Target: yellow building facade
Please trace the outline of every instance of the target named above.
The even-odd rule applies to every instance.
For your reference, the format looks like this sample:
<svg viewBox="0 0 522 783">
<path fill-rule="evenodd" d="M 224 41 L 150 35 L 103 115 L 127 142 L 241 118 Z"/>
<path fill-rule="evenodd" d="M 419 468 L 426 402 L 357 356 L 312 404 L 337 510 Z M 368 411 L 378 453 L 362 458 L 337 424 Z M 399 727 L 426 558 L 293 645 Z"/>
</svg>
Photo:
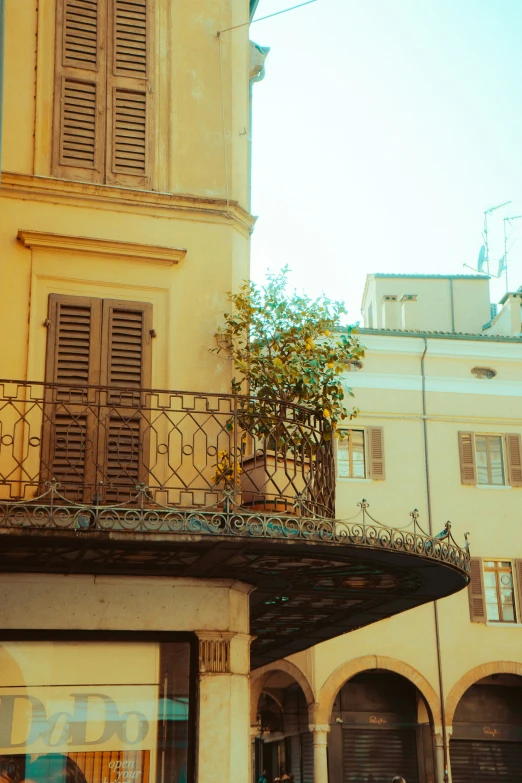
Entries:
<svg viewBox="0 0 522 783">
<path fill-rule="evenodd" d="M 359 337 L 367 349 L 364 361 L 345 377 L 361 413 L 349 426 L 346 439 L 338 442 L 336 516 L 378 538 L 383 534 L 380 523 L 394 527 L 399 541 L 419 524 L 435 536 L 444 532 L 448 520 L 458 540 L 468 539 L 472 559 L 471 584 L 468 590 L 319 645 L 303 654 L 254 672 L 253 697 L 263 740 L 258 753 L 272 769 L 291 766 L 296 781 L 309 781 L 311 744 L 305 720 L 324 724 L 324 743 L 328 742 L 329 783 L 385 783 L 400 774 L 410 783 L 518 780 L 522 769 L 522 546 L 520 534 L 522 487 L 522 333 L 519 291 L 505 296 L 500 311 L 491 310 L 487 277 L 369 275 L 362 304 L 364 324 Z M 390 589 L 376 578 L 367 588 Z"/>
<path fill-rule="evenodd" d="M 46 480 L 59 479 L 64 497 L 76 483 L 75 501 L 90 498 L 105 504 L 121 500 L 121 491 L 106 490 L 111 470 L 130 487 L 143 478 L 130 455 L 144 430 L 144 422 L 132 424 L 122 411 L 136 410 L 136 398 L 116 401 L 101 437 L 100 394 L 87 387 L 108 385 L 229 392 L 229 368 L 207 352 L 228 292 L 249 275 L 250 234 L 255 221 L 250 213 L 250 54 L 248 0 L 209 0 L 199 4 L 136 0 L 52 0 L 46 2 L 7 0 L 5 7 L 2 160 L 0 199 L 0 276 L 5 305 L 0 318 L 2 341 L 1 378 L 19 383 L 2 383 L 3 429 L 11 428 L 11 445 L 1 453 L 2 500 L 46 498 Z M 80 575 L 64 563 L 51 575 L 48 561 L 37 573 L 2 574 L 1 605 L 2 774 L 13 780 L 62 778 L 95 781 L 151 780 L 166 776 L 178 780 L 249 776 L 248 725 L 241 717 L 247 708 L 249 659 L 248 587 L 237 580 L 169 579 L 155 567 L 145 580 L 130 566 L 118 578 L 107 563 Z M 193 413 L 198 404 L 192 398 L 178 404 L 162 401 L 172 420 L 157 423 L 154 438 L 182 436 L 172 425 L 174 409 Z M 76 385 L 80 395 L 42 386 L 43 382 Z M 201 669 L 197 715 L 190 681 Z M 217 704 L 222 718 L 220 742 L 214 744 Z M 210 743 L 196 746 L 196 725 Z M 217 32 L 240 24 L 233 36 Z M 8 415 L 4 406 L 9 395 L 14 402 Z"/>
<path fill-rule="evenodd" d="M 1 307 L 0 444 L 0 776 L 8 783 L 220 782 L 224 779 L 250 780 L 257 729 L 249 720 L 250 671 L 403 609 L 460 591 L 469 581 L 469 554 L 446 535 L 448 556 L 420 530 L 412 542 L 375 541 L 346 535 L 335 520 L 335 466 L 333 449 L 320 414 L 274 400 L 274 422 L 286 438 L 306 434 L 309 454 L 274 453 L 270 437 L 256 438 L 243 411 L 252 399 L 230 394 L 231 366 L 209 352 L 228 294 L 249 276 L 250 235 L 255 221 L 250 212 L 250 108 L 252 83 L 262 77 L 265 49 L 248 41 L 249 21 L 257 3 L 246 0 L 4 0 L 5 19 L 0 217 Z M 326 731 L 329 718 L 319 714 L 308 723 L 315 783 L 327 781 Z M 390 591 L 369 595 L 364 580 L 376 576 Z M 223 459 L 232 465 L 233 479 L 225 484 L 216 474 Z M 250 455 L 242 450 L 243 434 L 252 447 Z"/>
</svg>

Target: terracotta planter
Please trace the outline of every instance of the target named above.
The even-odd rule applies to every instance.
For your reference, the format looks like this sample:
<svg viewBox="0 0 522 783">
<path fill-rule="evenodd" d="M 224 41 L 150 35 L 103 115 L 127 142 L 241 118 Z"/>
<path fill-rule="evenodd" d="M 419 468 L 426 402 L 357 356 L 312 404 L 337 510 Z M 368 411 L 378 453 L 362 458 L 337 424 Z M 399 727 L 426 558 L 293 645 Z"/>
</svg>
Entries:
<svg viewBox="0 0 522 783">
<path fill-rule="evenodd" d="M 310 478 L 310 460 L 297 459 L 290 455 L 286 455 L 272 451 L 260 451 L 256 453 L 244 456 L 241 465 L 243 472 L 241 476 L 242 506 L 268 513 L 295 514 L 294 502 L 298 493 L 304 493 Z"/>
</svg>

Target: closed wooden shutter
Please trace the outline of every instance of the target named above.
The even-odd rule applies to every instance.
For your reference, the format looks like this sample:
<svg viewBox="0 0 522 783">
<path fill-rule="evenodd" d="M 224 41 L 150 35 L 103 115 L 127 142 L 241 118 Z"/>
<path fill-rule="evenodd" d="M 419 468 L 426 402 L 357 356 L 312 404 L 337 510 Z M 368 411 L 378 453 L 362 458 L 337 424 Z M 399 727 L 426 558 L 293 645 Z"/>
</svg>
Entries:
<svg viewBox="0 0 522 783">
<path fill-rule="evenodd" d="M 471 484 L 475 485 L 477 483 L 476 476 L 475 451 L 474 444 L 474 434 L 471 432 L 459 432 L 458 435 L 461 479 L 461 484 Z"/>
<path fill-rule="evenodd" d="M 145 463 L 147 454 L 149 424 L 143 389 L 151 386 L 151 346 L 152 308 L 151 304 L 89 298 L 51 295 L 49 299 L 49 328 L 47 349 L 46 382 L 59 385 L 48 388 L 44 410 L 42 461 L 42 477 L 44 481 L 54 478 L 65 488 L 67 498 L 90 503 L 95 494 L 111 501 L 125 501 L 135 492 L 136 484 L 145 479 Z M 93 384 L 108 388 L 100 390 L 88 387 Z"/>
<path fill-rule="evenodd" d="M 104 182 L 106 93 L 106 62 L 104 40 L 104 33 L 106 26 L 106 0 L 57 0 L 55 90 L 53 138 L 53 175 L 60 177 L 95 182 Z"/>
<path fill-rule="evenodd" d="M 516 620 L 518 623 L 522 623 L 522 559 L 514 560 L 514 566 L 517 589 L 517 596 L 518 602 L 516 608 Z"/>
<path fill-rule="evenodd" d="M 515 742 L 461 740 L 451 739 L 450 747 L 451 774 L 453 783 L 470 783 L 474 780 L 478 783 L 520 783 L 522 779 L 522 743 Z"/>
<path fill-rule="evenodd" d="M 152 85 L 150 76 L 152 67 L 151 24 L 150 0 L 109 0 L 108 61 L 107 97 L 108 105 L 107 152 L 106 166 L 107 182 L 134 187 L 150 187 L 150 177 L 153 151 L 152 136 Z"/>
<path fill-rule="evenodd" d="M 487 619 L 485 597 L 483 571 L 482 562 L 480 558 L 471 558 L 470 563 L 470 582 L 468 586 L 468 591 L 470 611 L 470 617 L 472 622 L 480 622 L 484 623 Z"/>
<path fill-rule="evenodd" d="M 393 777 L 400 775 L 404 777 L 408 783 L 419 783 L 418 761 L 415 729 L 392 729 L 382 730 L 366 728 L 343 729 L 343 783 L 366 783 L 369 779 L 377 783 L 390 783 Z"/>
<path fill-rule="evenodd" d="M 385 476 L 384 450 L 383 435 L 383 427 L 370 427 L 366 430 L 368 441 L 368 450 L 369 478 L 376 480 L 384 480 Z"/>
<path fill-rule="evenodd" d="M 138 303 L 115 300 L 103 300 L 103 345 L 101 359 L 101 384 L 108 387 L 103 400 L 103 418 L 104 424 L 99 442 L 100 462 L 103 466 L 104 498 L 112 502 L 123 501 L 135 493 L 135 486 L 146 478 L 146 466 L 148 462 L 149 420 L 147 408 L 147 395 L 142 391 L 151 385 L 151 353 L 152 305 L 145 303 Z"/>
<path fill-rule="evenodd" d="M 505 435 L 509 483 L 513 487 L 518 487 L 522 486 L 522 454 L 521 435 L 516 433 L 509 433 Z"/>
<path fill-rule="evenodd" d="M 96 478 L 95 461 L 97 446 L 96 405 L 89 385 L 99 383 L 101 330 L 101 299 L 53 295 L 49 297 L 48 321 L 49 325 L 46 361 L 46 382 L 58 386 L 50 386 L 46 392 L 44 411 L 42 457 L 41 473 L 43 481 L 57 479 L 68 498 L 78 501 L 89 500 L 94 491 Z"/>
</svg>

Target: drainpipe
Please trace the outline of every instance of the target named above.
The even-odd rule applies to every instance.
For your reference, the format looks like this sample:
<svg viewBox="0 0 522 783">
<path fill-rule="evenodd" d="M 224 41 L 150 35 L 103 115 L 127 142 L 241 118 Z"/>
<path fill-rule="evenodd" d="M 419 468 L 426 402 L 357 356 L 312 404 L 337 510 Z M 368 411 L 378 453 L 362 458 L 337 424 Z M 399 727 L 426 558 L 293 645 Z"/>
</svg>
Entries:
<svg viewBox="0 0 522 783">
<path fill-rule="evenodd" d="M 0 0 L 0 181 L 1 183 L 2 160 L 2 140 L 3 118 L 4 70 L 5 31 L 5 0 Z"/>
<path fill-rule="evenodd" d="M 442 735 L 443 775 L 443 783 L 449 783 L 449 752 L 445 710 L 445 699 L 444 694 L 439 619 L 437 601 L 433 601 L 436 642 L 437 660 L 439 687 L 439 692 L 441 707 Z M 427 430 L 426 378 L 425 371 L 425 358 L 427 351 L 427 337 L 423 336 L 424 348 L 421 358 L 422 398 L 424 457 L 426 492 L 428 519 L 428 535 L 433 536 L 431 490 Z M 436 744 L 436 757 L 437 773 L 439 773 L 439 748 Z"/>
</svg>

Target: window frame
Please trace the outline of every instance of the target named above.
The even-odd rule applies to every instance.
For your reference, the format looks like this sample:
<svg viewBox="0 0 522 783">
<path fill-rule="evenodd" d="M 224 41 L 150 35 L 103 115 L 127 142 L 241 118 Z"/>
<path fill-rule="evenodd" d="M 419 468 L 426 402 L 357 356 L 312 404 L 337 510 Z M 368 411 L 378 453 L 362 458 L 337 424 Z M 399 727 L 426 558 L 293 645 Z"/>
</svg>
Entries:
<svg viewBox="0 0 522 783">
<path fill-rule="evenodd" d="M 476 482 L 477 486 L 490 486 L 494 487 L 509 486 L 507 472 L 507 463 L 505 449 L 505 438 L 501 433 L 479 432 L 474 432 L 474 449 L 476 469 Z M 490 439 L 497 438 L 500 442 L 500 448 L 502 475 L 502 484 L 497 484 L 493 483 L 492 476 L 492 466 L 490 456 Z M 486 448 L 487 472 L 488 482 L 479 482 L 479 470 L 480 468 L 478 458 L 477 438 L 484 438 L 486 441 Z"/>
<path fill-rule="evenodd" d="M 516 575 L 512 560 L 508 558 L 504 559 L 495 558 L 490 560 L 482 559 L 482 568 L 484 584 L 484 598 L 486 613 L 486 622 L 497 625 L 516 625 L 520 624 L 520 608 L 517 604 L 517 594 Z M 506 567 L 500 567 L 501 563 L 509 563 L 509 571 L 511 578 L 512 601 L 514 620 L 505 619 L 503 615 L 503 606 L 501 598 L 500 574 L 508 572 Z M 494 619 L 490 618 L 488 612 L 487 588 L 485 576 L 487 572 L 495 574 L 495 587 L 499 619 Z M 487 563 L 494 563 L 494 567 L 487 567 Z"/>
<path fill-rule="evenodd" d="M 340 438 L 337 443 L 336 456 L 336 467 L 337 479 L 343 481 L 367 481 L 371 480 L 369 477 L 368 441 L 366 428 L 363 427 L 359 428 L 342 428 L 340 431 Z M 364 476 L 356 476 L 352 475 L 353 471 L 353 461 L 352 457 L 353 453 L 352 439 L 351 432 L 360 432 L 362 436 L 363 455 L 364 461 L 363 465 L 364 469 Z M 345 444 L 348 440 L 348 476 L 341 476 L 339 469 L 339 449 L 342 440 Z M 341 433 L 349 433 L 348 437 L 342 437 Z"/>
</svg>

